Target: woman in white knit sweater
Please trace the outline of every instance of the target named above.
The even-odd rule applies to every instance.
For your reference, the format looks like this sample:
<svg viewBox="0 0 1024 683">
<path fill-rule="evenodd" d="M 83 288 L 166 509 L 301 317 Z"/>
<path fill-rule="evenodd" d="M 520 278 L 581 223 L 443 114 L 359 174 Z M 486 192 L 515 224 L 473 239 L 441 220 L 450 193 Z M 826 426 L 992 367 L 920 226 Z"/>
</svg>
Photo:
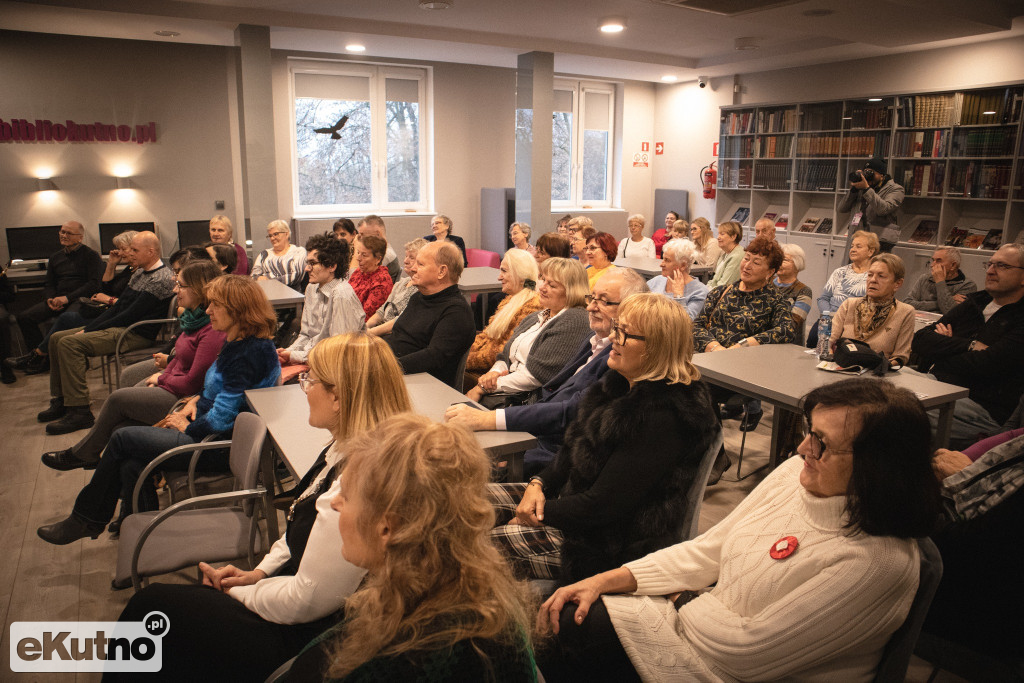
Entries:
<svg viewBox="0 0 1024 683">
<path fill-rule="evenodd" d="M 789 459 L 756 488 L 727 518 L 701 536 L 558 590 L 540 609 L 538 627 L 553 626 L 559 642 L 541 668 L 548 681 L 601 676 L 608 680 L 687 681 L 776 680 L 793 677 L 808 681 L 871 681 L 887 641 L 905 619 L 917 589 L 920 560 L 914 538 L 931 532 L 939 509 L 939 493 L 930 470 L 930 428 L 924 410 L 912 393 L 881 380 L 857 378 L 819 388 L 804 399 L 810 432 L 798 449 L 804 459 Z"/>
</svg>

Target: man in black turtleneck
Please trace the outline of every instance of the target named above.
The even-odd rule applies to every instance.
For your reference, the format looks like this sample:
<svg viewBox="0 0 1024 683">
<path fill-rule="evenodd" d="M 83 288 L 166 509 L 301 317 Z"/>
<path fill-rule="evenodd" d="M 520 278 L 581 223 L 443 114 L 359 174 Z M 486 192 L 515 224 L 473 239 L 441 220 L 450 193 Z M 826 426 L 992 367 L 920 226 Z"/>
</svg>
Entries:
<svg viewBox="0 0 1024 683">
<path fill-rule="evenodd" d="M 462 378 L 455 377 L 460 361 L 475 340 L 475 328 L 471 310 L 457 286 L 463 269 L 463 258 L 457 247 L 449 242 L 434 242 L 423 247 L 418 253 L 415 266 L 410 270 L 412 283 L 418 290 L 410 299 L 406 309 L 396 321 L 392 331 L 385 339 L 397 357 L 406 374 L 425 372 L 450 385 L 461 389 Z"/>
</svg>

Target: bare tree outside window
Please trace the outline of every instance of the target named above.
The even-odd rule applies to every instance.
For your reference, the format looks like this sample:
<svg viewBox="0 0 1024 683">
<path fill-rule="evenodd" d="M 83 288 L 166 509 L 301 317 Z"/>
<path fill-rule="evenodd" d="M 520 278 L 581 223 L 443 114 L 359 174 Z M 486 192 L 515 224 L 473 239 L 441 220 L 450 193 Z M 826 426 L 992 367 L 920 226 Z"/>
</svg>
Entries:
<svg viewBox="0 0 1024 683">
<path fill-rule="evenodd" d="M 386 102 L 387 172 L 388 202 L 418 202 L 420 198 L 419 119 L 419 106 L 417 102 L 390 101 Z"/>
<path fill-rule="evenodd" d="M 299 204 L 306 205 L 367 204 L 372 202 L 372 182 L 370 102 L 296 98 L 296 139 L 297 147 Z M 339 132 L 341 139 L 335 140 L 329 135 L 315 133 L 313 129 L 333 126 L 345 114 L 350 118 Z"/>
</svg>

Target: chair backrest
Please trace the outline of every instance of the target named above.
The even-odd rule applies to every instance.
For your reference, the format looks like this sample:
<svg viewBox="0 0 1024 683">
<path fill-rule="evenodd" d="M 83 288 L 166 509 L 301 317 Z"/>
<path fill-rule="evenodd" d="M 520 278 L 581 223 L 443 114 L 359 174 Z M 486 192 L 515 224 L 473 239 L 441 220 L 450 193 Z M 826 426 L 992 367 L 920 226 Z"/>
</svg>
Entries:
<svg viewBox="0 0 1024 683">
<path fill-rule="evenodd" d="M 266 434 L 266 426 L 264 420 L 254 413 L 242 412 L 237 415 L 232 432 L 231 445 L 229 455 L 229 466 L 241 489 L 256 489 L 260 466 L 261 453 Z"/>
<path fill-rule="evenodd" d="M 920 572 L 919 585 L 910 609 L 904 623 L 895 631 L 886 645 L 874 679 L 875 683 L 895 683 L 904 681 L 911 657 L 925 618 L 942 576 L 943 568 L 941 556 L 933 541 L 929 538 L 917 538 L 920 557 Z"/>
<path fill-rule="evenodd" d="M 497 268 L 500 264 L 500 255 L 494 252 L 480 249 L 470 248 L 466 248 L 466 254 L 468 267 L 490 267 Z"/>
<path fill-rule="evenodd" d="M 709 447 L 702 457 L 695 477 L 687 494 L 687 508 L 680 531 L 680 541 L 686 541 L 698 536 L 698 530 L 700 511 L 705 491 L 714 463 L 723 444 L 723 432 L 720 425 L 717 429 L 717 433 Z"/>
<path fill-rule="evenodd" d="M 467 349 L 463 355 L 452 380 L 447 384 L 461 393 L 463 390 L 464 377 L 470 349 Z"/>
</svg>

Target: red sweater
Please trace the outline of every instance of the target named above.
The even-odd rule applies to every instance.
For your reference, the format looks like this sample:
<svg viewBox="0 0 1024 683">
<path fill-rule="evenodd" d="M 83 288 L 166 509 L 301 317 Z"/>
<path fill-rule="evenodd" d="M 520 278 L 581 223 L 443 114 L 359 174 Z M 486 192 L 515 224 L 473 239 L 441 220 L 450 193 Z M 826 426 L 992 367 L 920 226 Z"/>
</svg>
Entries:
<svg viewBox="0 0 1024 683">
<path fill-rule="evenodd" d="M 393 284 L 390 275 L 385 267 L 379 266 L 373 273 L 367 274 L 357 269 L 352 272 L 349 277 L 349 282 L 363 306 L 367 321 L 385 302 L 391 291 Z"/>
</svg>

